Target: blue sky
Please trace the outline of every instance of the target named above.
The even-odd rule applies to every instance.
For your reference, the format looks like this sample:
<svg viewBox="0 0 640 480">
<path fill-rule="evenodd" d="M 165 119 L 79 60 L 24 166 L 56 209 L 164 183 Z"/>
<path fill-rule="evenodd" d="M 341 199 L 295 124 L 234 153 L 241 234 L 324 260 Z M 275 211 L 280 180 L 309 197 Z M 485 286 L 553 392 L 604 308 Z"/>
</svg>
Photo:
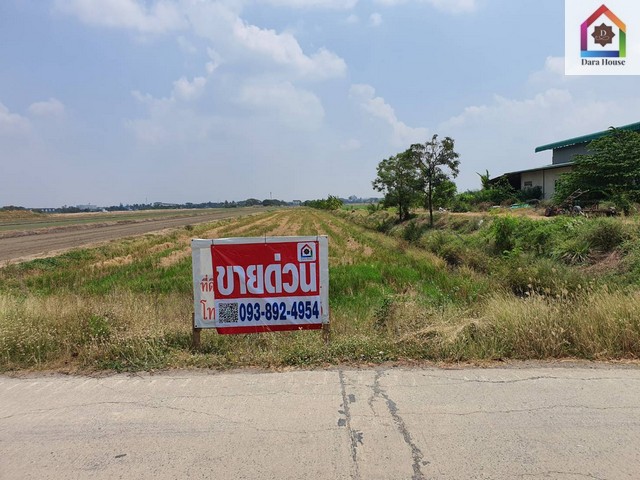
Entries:
<svg viewBox="0 0 640 480">
<path fill-rule="evenodd" d="M 378 162 L 436 134 L 453 136 L 462 159 L 458 190 L 479 188 L 478 172 L 489 170 L 492 175 L 551 163 L 549 153 L 534 154 L 535 146 L 640 120 L 640 94 L 636 77 L 564 77 L 564 2 L 555 0 L 3 0 L 0 7 L 0 205 L 55 206 L 89 203 L 104 205 L 150 201 L 195 202 L 256 198 L 306 199 L 337 195 L 377 196 L 371 185 Z"/>
</svg>

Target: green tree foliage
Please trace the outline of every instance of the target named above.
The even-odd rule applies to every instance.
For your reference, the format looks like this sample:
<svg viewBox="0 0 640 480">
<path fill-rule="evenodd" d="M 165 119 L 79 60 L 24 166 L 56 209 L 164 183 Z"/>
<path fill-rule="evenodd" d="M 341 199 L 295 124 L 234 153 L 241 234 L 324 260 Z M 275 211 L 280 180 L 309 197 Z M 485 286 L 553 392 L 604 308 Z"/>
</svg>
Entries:
<svg viewBox="0 0 640 480">
<path fill-rule="evenodd" d="M 541 186 L 536 186 L 534 187 L 526 187 L 516 192 L 516 196 L 520 201 L 524 202 L 532 200 L 543 200 L 543 191 Z"/>
<path fill-rule="evenodd" d="M 326 201 L 327 209 L 330 210 L 337 210 L 341 208 L 344 204 L 344 202 L 339 198 L 335 196 L 331 195 L 329 195 Z"/>
<path fill-rule="evenodd" d="M 377 176 L 373 183 L 373 187 L 384 194 L 384 198 L 383 203 L 385 207 L 398 207 L 399 221 L 404 221 L 410 218 L 411 209 L 420 203 L 422 187 L 421 179 L 417 167 L 412 149 L 410 149 L 381 161 L 377 168 Z"/>
<path fill-rule="evenodd" d="M 457 193 L 457 189 L 456 185 L 453 181 L 449 180 L 445 180 L 439 184 L 434 188 L 433 195 L 433 204 L 435 208 L 450 208 L 455 198 Z"/>
<path fill-rule="evenodd" d="M 327 210 L 331 211 L 340 209 L 344 203 L 341 199 L 333 195 L 329 195 L 327 199 L 313 200 L 308 201 L 304 202 L 304 206 L 323 210 Z"/>
<path fill-rule="evenodd" d="M 575 157 L 572 171 L 561 176 L 557 186 L 554 201 L 560 204 L 571 194 L 578 189 L 589 192 L 582 196 L 580 200 L 593 201 L 613 201 L 618 208 L 628 213 L 631 202 L 640 202 L 640 133 L 611 128 L 607 135 L 590 143 L 588 149 L 591 153 L 587 155 L 579 155 Z"/>
<path fill-rule="evenodd" d="M 489 201 L 495 205 L 501 204 L 503 202 L 516 199 L 516 191 L 510 183 L 506 175 L 503 175 L 490 185 L 490 188 L 486 192 Z"/>
<path fill-rule="evenodd" d="M 491 180 L 490 174 L 488 170 L 489 169 L 486 169 L 485 174 L 481 174 L 477 172 L 476 172 L 480 177 L 482 190 L 487 190 L 491 188 L 490 180 Z"/>
<path fill-rule="evenodd" d="M 282 201 L 283 200 L 271 199 L 266 199 L 261 202 L 262 206 L 269 207 L 286 205 L 286 202 Z"/>
<path fill-rule="evenodd" d="M 434 190 L 444 182 L 450 180 L 450 176 L 456 178 L 459 172 L 459 154 L 454 151 L 454 141 L 451 137 L 446 137 L 442 140 L 438 140 L 438 135 L 433 135 L 432 140 L 421 144 L 414 144 L 409 148 L 418 168 L 424 192 L 425 208 L 429 210 L 430 216 L 430 225 L 433 225 L 433 204 Z"/>
</svg>

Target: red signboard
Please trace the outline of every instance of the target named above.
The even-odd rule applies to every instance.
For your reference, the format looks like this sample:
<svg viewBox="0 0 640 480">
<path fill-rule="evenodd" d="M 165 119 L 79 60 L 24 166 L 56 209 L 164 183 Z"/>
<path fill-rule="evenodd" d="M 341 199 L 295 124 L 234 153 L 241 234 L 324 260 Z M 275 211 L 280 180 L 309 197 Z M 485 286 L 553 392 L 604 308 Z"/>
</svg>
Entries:
<svg viewBox="0 0 640 480">
<path fill-rule="evenodd" d="M 328 322 L 328 253 L 327 236 L 312 237 L 245 238 L 210 240 L 192 240 L 192 247 L 194 280 L 195 324 L 197 328 L 215 328 L 222 334 L 252 333 L 309 329 L 319 329 Z"/>
</svg>

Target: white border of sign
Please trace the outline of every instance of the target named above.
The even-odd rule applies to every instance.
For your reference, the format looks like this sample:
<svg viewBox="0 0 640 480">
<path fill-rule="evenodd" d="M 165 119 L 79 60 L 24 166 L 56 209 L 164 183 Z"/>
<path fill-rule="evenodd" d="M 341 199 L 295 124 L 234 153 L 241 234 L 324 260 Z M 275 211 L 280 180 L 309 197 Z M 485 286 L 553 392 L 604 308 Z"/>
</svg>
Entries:
<svg viewBox="0 0 640 480">
<path fill-rule="evenodd" d="M 318 242 L 318 258 L 320 283 L 319 287 L 321 306 L 319 319 L 311 322 L 281 325 L 272 328 L 262 323 L 256 326 L 255 331 L 245 333 L 257 333 L 267 331 L 280 331 L 304 329 L 320 329 L 325 325 L 329 325 L 329 304 L 328 300 L 329 282 L 328 251 L 328 236 L 321 235 L 319 236 L 270 237 L 247 237 L 212 239 L 192 239 L 191 243 L 192 249 L 192 262 L 194 302 L 194 328 L 201 329 L 216 328 L 219 333 L 227 333 L 215 321 L 206 319 L 203 313 L 203 304 L 214 305 L 216 301 L 214 291 L 203 291 L 200 285 L 202 280 L 206 275 L 213 280 L 213 268 L 211 252 L 211 245 L 270 244 L 285 243 Z"/>
</svg>

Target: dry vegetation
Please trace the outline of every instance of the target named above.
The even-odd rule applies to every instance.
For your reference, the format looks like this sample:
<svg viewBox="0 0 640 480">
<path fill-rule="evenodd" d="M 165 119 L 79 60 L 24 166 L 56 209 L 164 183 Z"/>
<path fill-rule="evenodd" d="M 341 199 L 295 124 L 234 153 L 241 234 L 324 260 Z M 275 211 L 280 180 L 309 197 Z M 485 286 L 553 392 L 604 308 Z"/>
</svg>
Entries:
<svg viewBox="0 0 640 480">
<path fill-rule="evenodd" d="M 82 371 L 101 369 L 129 370 L 183 367 L 211 367 L 317 365 L 345 362 L 378 362 L 396 360 L 476 361 L 480 360 L 548 358 L 635 359 L 640 355 L 640 291 L 637 287 L 638 225 L 611 220 L 591 222 L 560 219 L 531 226 L 526 219 L 445 216 L 438 219 L 436 230 L 427 228 L 421 218 L 400 226 L 390 223 L 384 211 L 371 216 L 361 212 L 336 214 L 306 209 L 291 209 L 185 228 L 166 235 L 150 235 L 0 269 L 0 370 L 47 369 Z M 201 351 L 190 351 L 191 280 L 190 239 L 236 236 L 310 235 L 327 234 L 330 238 L 330 293 L 332 340 L 326 346 L 318 333 L 301 332 L 228 337 L 205 331 Z"/>
</svg>

